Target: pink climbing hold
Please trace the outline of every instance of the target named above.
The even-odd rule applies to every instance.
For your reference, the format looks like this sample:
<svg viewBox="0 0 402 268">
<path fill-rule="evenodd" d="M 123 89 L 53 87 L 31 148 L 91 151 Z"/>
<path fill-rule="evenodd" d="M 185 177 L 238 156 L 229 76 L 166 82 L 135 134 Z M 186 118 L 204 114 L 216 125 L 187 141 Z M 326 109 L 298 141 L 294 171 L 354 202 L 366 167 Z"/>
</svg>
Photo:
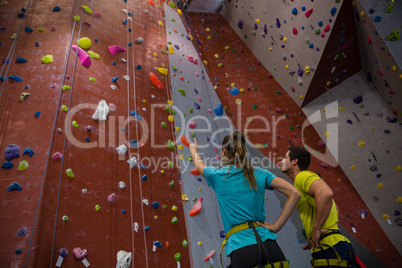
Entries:
<svg viewBox="0 0 402 268">
<path fill-rule="evenodd" d="M 212 114 L 212 110 L 210 109 L 208 109 L 208 111 L 211 115 Z"/>
<path fill-rule="evenodd" d="M 378 71 L 378 73 L 381 77 L 383 75 L 382 71 Z"/>
<path fill-rule="evenodd" d="M 198 65 L 199 64 L 198 59 L 196 59 L 192 62 L 196 65 Z"/>
<path fill-rule="evenodd" d="M 313 11 L 313 9 L 308 10 L 305 14 L 306 18 L 309 18 L 310 14 L 311 15 Z"/>
<path fill-rule="evenodd" d="M 198 101 L 201 102 L 202 102 L 202 98 L 200 97 L 198 97 Z"/>
<path fill-rule="evenodd" d="M 76 45 L 72 45 L 72 48 L 77 54 L 80 59 L 82 65 L 87 67 L 91 66 L 92 63 L 88 54 L 82 49 Z"/>
<path fill-rule="evenodd" d="M 96 12 L 94 12 L 95 16 L 99 17 L 103 17 L 102 16 L 100 13 Z"/>
<path fill-rule="evenodd" d="M 321 141 L 318 141 L 318 146 L 323 147 L 325 146 L 325 142 L 323 140 L 319 140 Z"/>
<path fill-rule="evenodd" d="M 291 89 L 294 93 L 295 92 L 295 88 L 292 86 L 291 85 Z"/>
<path fill-rule="evenodd" d="M 294 26 L 293 29 L 293 34 L 296 35 L 298 34 L 298 32 L 296 28 Z"/>
<path fill-rule="evenodd" d="M 370 37 L 367 38 L 367 43 L 371 44 L 372 42 Z"/>
<path fill-rule="evenodd" d="M 82 249 L 79 247 L 75 248 L 73 250 L 74 255 L 76 259 L 81 261 L 87 257 L 88 255 L 87 251 L 86 249 Z"/>
<path fill-rule="evenodd" d="M 324 168 L 328 168 L 329 167 L 328 164 L 325 163 L 321 163 L 320 166 Z"/>
<path fill-rule="evenodd" d="M 55 27 L 51 27 L 50 31 L 55 31 L 57 29 Z"/>
<path fill-rule="evenodd" d="M 63 156 L 60 152 L 56 152 L 52 157 L 52 159 L 57 160 L 59 160 L 63 158 Z"/>
<path fill-rule="evenodd" d="M 280 108 L 275 108 L 275 111 L 278 113 L 282 113 L 282 109 Z"/>
<path fill-rule="evenodd" d="M 198 77 L 199 77 L 199 73 L 197 72 L 195 72 L 195 76 Z"/>
<path fill-rule="evenodd" d="M 193 129 L 197 126 L 196 125 L 195 121 L 193 121 L 189 123 L 189 127 L 192 129 Z"/>
<path fill-rule="evenodd" d="M 321 35 L 322 39 L 323 38 L 325 37 L 325 33 L 323 32 Z"/>
<path fill-rule="evenodd" d="M 397 115 L 397 110 L 396 109 L 392 109 L 394 110 L 392 111 L 394 115 Z"/>
<path fill-rule="evenodd" d="M 117 194 L 113 193 L 112 194 L 108 196 L 108 201 L 110 202 L 114 202 L 116 199 L 116 195 Z"/>
<path fill-rule="evenodd" d="M 188 55 L 187 54 L 187 59 L 191 62 L 195 61 L 194 60 L 192 56 Z"/>
<path fill-rule="evenodd" d="M 114 55 L 118 53 L 119 52 L 126 52 L 126 49 L 118 45 L 115 45 L 108 47 L 109 50 L 112 55 Z"/>
<path fill-rule="evenodd" d="M 330 29 L 330 27 L 328 23 L 327 26 L 324 28 L 324 32 L 328 32 Z"/>
<path fill-rule="evenodd" d="M 240 44 L 240 42 L 242 41 L 238 40 L 237 39 L 236 44 Z"/>
</svg>

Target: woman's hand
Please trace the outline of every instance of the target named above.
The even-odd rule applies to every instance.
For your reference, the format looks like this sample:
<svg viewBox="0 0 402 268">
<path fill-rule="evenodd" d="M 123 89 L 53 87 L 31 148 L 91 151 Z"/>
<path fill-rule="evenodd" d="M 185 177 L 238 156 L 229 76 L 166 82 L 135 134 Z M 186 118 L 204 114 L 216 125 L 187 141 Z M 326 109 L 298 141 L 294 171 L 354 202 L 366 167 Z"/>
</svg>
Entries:
<svg viewBox="0 0 402 268">
<path fill-rule="evenodd" d="M 273 224 L 269 224 L 264 222 L 263 223 L 256 221 L 257 225 L 262 226 L 260 227 L 264 227 L 270 230 L 271 232 L 276 233 L 279 231 L 277 227 Z"/>
<path fill-rule="evenodd" d="M 197 147 L 198 145 L 196 140 L 194 137 L 194 142 L 189 145 L 190 152 L 195 154 L 196 153 L 198 152 L 198 148 Z"/>
</svg>

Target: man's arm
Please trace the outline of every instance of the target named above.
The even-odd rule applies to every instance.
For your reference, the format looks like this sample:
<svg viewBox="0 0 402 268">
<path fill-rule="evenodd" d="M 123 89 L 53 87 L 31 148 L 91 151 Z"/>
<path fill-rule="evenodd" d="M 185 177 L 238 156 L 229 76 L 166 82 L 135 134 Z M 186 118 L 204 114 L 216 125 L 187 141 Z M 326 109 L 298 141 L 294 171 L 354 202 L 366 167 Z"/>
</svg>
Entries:
<svg viewBox="0 0 402 268">
<path fill-rule="evenodd" d="M 314 181 L 310 186 L 308 193 L 310 196 L 314 197 L 315 201 L 316 209 L 313 231 L 311 239 L 310 246 L 313 250 L 317 247 L 319 247 L 319 239 L 322 233 L 328 231 L 321 229 L 326 220 L 327 219 L 332 207 L 333 193 L 329 186 L 321 179 Z"/>
</svg>

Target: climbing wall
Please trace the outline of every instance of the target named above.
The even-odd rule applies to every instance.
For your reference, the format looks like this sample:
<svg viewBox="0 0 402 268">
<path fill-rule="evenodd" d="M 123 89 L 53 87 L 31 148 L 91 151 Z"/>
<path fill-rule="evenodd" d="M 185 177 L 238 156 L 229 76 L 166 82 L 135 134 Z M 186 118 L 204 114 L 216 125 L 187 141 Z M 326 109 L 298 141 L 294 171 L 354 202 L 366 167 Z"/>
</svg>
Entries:
<svg viewBox="0 0 402 268">
<path fill-rule="evenodd" d="M 357 34 L 359 42 L 363 71 L 372 88 L 376 89 L 380 96 L 395 116 L 401 117 L 402 105 L 402 96 L 398 93 L 398 89 L 402 87 L 402 73 L 401 69 L 402 63 L 402 41 L 394 31 L 399 31 L 402 24 L 402 3 L 398 1 L 391 5 L 386 1 L 357 1 L 354 8 Z"/>
<path fill-rule="evenodd" d="M 172 52 L 169 56 L 170 70 L 170 75 L 172 83 L 172 97 L 176 113 L 174 118 L 177 129 L 177 137 L 184 136 L 197 139 L 200 148 L 199 152 L 206 164 L 210 166 L 220 167 L 220 146 L 223 138 L 235 129 L 231 120 L 223 110 L 219 99 L 198 54 L 191 41 L 192 31 L 185 16 L 180 16 L 174 11 L 167 9 L 166 16 L 166 21 L 168 36 Z M 189 149 L 178 138 L 177 147 L 183 181 L 184 192 L 188 199 L 185 203 L 187 213 L 191 211 L 197 200 L 203 197 L 201 213 L 191 218 L 188 213 L 189 243 L 192 255 L 192 260 L 194 267 L 208 267 L 213 262 L 216 268 L 219 264 L 219 255 L 220 247 L 224 237 L 224 232 L 217 201 L 214 192 L 201 175 L 195 175 L 191 172 L 194 168 Z M 296 231 L 302 229 L 299 217 L 294 212 L 292 217 L 279 234 L 278 242 L 293 267 L 303 267 L 309 262 L 310 256 L 309 252 L 300 250 L 306 241 L 301 232 Z M 279 198 L 274 192 L 266 191 L 266 222 L 274 222 L 279 215 L 285 201 Z M 263 160 L 276 175 L 282 178 L 286 177 L 265 156 L 259 155 Z M 213 249 L 216 253 L 212 261 L 203 261 Z M 249 147 L 250 157 L 256 156 L 255 148 Z M 224 264 L 231 263 L 223 251 Z M 218 108 L 222 109 L 222 115 Z"/>
<path fill-rule="evenodd" d="M 358 57 L 358 46 L 354 28 L 353 12 L 351 1 L 334 1 L 330 3 L 322 1 L 290 1 L 286 0 L 273 3 L 269 1 L 247 1 L 236 0 L 232 1 L 226 1 L 222 14 L 240 38 L 288 94 L 299 106 L 303 106 L 326 91 L 360 70 L 360 61 Z M 337 20 L 339 16 L 343 20 Z"/>
<path fill-rule="evenodd" d="M 313 117 L 308 119 L 291 98 L 269 74 L 247 47 L 240 41 L 231 28 L 219 14 L 191 14 L 190 20 L 195 29 L 199 51 L 202 55 L 202 62 L 207 61 L 207 69 L 219 97 L 236 128 L 246 132 L 253 145 L 277 165 L 280 161 L 290 143 L 307 147 L 314 156 L 310 168 L 324 178 L 334 191 L 335 200 L 342 212 L 339 216 L 341 225 L 348 232 L 370 253 L 367 262 L 373 255 L 387 266 L 397 266 L 401 260 L 399 253 L 375 218 L 369 217 L 362 219 L 361 214 L 363 210 L 370 214 L 369 208 L 336 160 L 343 156 L 343 151 L 339 147 L 339 152 L 331 153 L 338 136 L 343 134 L 333 124 L 327 124 L 323 132 L 318 133 L 312 124 L 322 120 Z M 319 114 L 323 113 L 329 119 L 334 117 L 337 122 L 337 113 L 342 111 L 346 108 L 335 102 L 332 106 L 328 104 L 322 109 L 318 110 Z M 353 232 L 358 224 L 362 232 Z"/>
<path fill-rule="evenodd" d="M 168 66 L 168 58 L 165 54 L 166 34 L 163 24 L 164 5 L 162 1 L 68 1 L 46 2 L 33 0 L 8 3 L 0 7 L 2 28 L 0 52 L 3 60 L 1 87 L 1 149 L 2 165 L 0 182 L 6 194 L 1 195 L 1 245 L 0 262 L 2 267 L 54 267 L 60 255 L 64 257 L 61 267 L 82 267 L 89 264 L 94 267 L 116 267 L 116 252 L 123 250 L 132 253 L 132 267 L 176 266 L 179 260 L 183 267 L 190 267 L 190 256 L 181 242 L 188 237 L 181 199 L 180 178 L 174 154 L 166 146 L 168 139 L 174 140 L 174 129 L 167 119 L 168 113 L 158 107 L 170 100 L 169 79 L 157 71 L 155 67 Z M 18 145 L 20 156 L 13 159 L 6 157 L 18 151 L 15 146 L 6 147 L 11 144 Z M 155 73 L 153 80 L 163 91 L 150 82 L 150 71 Z M 22 92 L 32 94 L 21 99 Z M 75 47 L 78 39 L 83 49 Z M 10 38 L 13 33 L 18 33 L 14 39 Z M 175 205 L 178 210 L 170 210 Z"/>
</svg>

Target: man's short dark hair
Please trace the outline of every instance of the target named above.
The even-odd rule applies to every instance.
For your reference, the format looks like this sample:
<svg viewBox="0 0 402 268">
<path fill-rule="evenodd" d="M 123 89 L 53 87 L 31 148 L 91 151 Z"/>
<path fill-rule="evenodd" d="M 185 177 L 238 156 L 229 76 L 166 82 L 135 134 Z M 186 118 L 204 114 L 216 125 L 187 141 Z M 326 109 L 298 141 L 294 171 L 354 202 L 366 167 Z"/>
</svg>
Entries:
<svg viewBox="0 0 402 268">
<path fill-rule="evenodd" d="M 307 170 L 310 164 L 311 160 L 311 155 L 307 150 L 306 148 L 298 146 L 292 145 L 288 148 L 289 154 L 289 156 L 291 161 L 297 159 L 298 159 L 297 165 L 301 171 Z"/>
</svg>

